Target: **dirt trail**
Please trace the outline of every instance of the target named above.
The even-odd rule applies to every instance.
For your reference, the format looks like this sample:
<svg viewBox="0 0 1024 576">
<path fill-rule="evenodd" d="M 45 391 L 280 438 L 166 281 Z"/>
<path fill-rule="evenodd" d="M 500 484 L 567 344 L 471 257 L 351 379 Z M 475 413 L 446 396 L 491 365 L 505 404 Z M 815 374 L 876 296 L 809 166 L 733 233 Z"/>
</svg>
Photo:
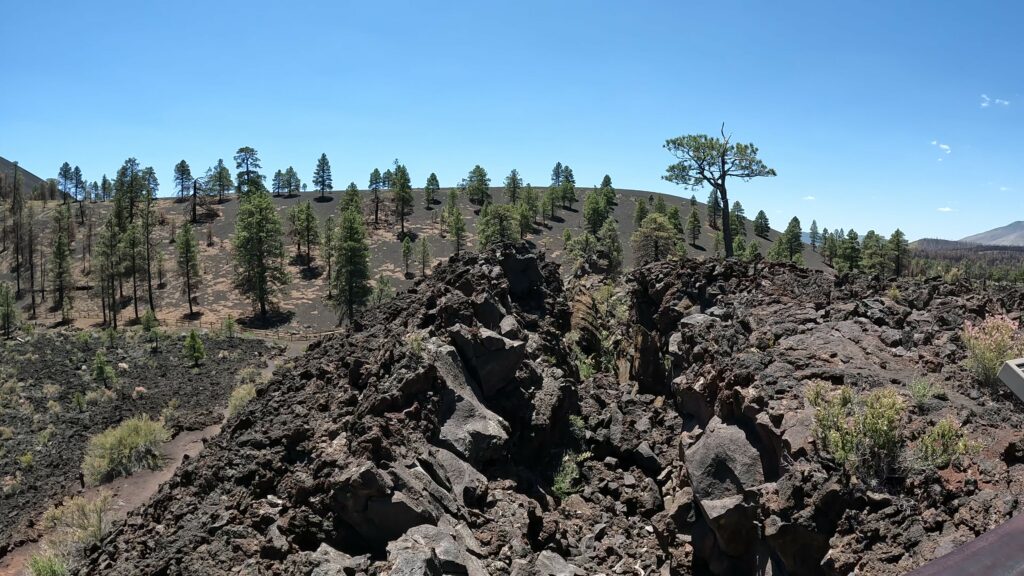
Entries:
<svg viewBox="0 0 1024 576">
<path fill-rule="evenodd" d="M 109 483 L 83 490 L 76 483 L 67 487 L 65 496 L 81 495 L 91 499 L 105 492 L 111 494 L 111 506 L 108 518 L 113 523 L 120 522 L 133 510 L 145 504 L 157 491 L 162 483 L 170 479 L 186 457 L 193 458 L 202 450 L 206 439 L 216 436 L 221 430 L 222 422 L 200 430 L 181 432 L 163 446 L 165 464 L 161 469 L 153 471 L 147 470 L 137 472 L 127 477 L 119 478 Z M 41 547 L 40 540 L 22 545 L 0 559 L 0 576 L 20 576 L 28 574 L 27 565 L 29 560 Z M 283 354 L 267 359 L 267 365 L 260 371 L 264 378 L 269 378 L 277 367 L 288 360 L 301 354 L 306 348 L 306 342 L 280 342 L 286 347 Z"/>
</svg>

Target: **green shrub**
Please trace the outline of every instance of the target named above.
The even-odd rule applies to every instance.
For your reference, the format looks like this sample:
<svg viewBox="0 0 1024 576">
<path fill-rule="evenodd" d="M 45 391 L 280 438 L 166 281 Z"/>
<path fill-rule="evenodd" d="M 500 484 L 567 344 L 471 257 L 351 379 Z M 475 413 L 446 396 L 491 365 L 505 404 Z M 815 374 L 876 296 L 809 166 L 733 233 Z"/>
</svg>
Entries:
<svg viewBox="0 0 1024 576">
<path fill-rule="evenodd" d="M 163 464 L 159 446 L 170 438 L 170 434 L 162 422 L 152 420 L 145 414 L 128 420 L 93 437 L 89 440 L 82 466 L 83 472 L 88 482 L 94 485 L 104 482 L 119 476 L 127 476 L 138 470 L 145 469 L 157 469 Z"/>
<path fill-rule="evenodd" d="M 61 506 L 54 508 L 46 512 L 43 517 L 43 527 L 51 533 L 51 544 L 68 553 L 74 552 L 70 547 L 87 548 L 102 541 L 109 529 L 108 515 L 111 503 L 111 496 L 105 492 L 93 499 L 77 496 Z"/>
<path fill-rule="evenodd" d="M 930 380 L 924 379 L 914 379 L 908 387 L 915 404 L 918 408 L 922 408 L 926 405 L 927 401 L 934 397 L 936 391 L 934 386 Z"/>
<path fill-rule="evenodd" d="M 191 330 L 185 339 L 184 348 L 185 357 L 190 360 L 194 367 L 198 367 L 199 363 L 205 358 L 205 349 L 201 339 L 195 330 Z"/>
<path fill-rule="evenodd" d="M 948 467 L 954 459 L 965 454 L 969 451 L 969 445 L 960 424 L 950 418 L 945 418 L 924 433 L 918 443 L 917 450 L 919 460 L 928 466 L 940 469 Z"/>
<path fill-rule="evenodd" d="M 563 499 L 572 494 L 577 493 L 580 489 L 580 471 L 579 464 L 590 457 L 590 453 L 586 452 L 578 454 L 572 451 L 569 451 L 564 454 L 559 468 L 554 477 L 552 487 L 553 492 L 559 499 Z"/>
<path fill-rule="evenodd" d="M 1024 335 L 1018 330 L 1016 322 L 1005 316 L 992 316 L 977 324 L 969 322 L 964 326 L 963 339 L 968 351 L 967 366 L 981 383 L 991 385 L 997 382 L 999 369 L 1004 362 L 1024 352 Z"/>
<path fill-rule="evenodd" d="M 232 316 L 228 315 L 222 322 L 221 331 L 221 335 L 225 338 L 231 339 L 235 337 L 236 333 L 236 325 L 235 321 Z"/>
<path fill-rule="evenodd" d="M 834 392 L 829 390 L 827 385 L 818 382 L 808 390 L 808 398 L 815 410 L 815 430 L 820 446 L 852 474 L 870 476 L 880 480 L 886 478 L 895 464 L 904 444 L 903 423 L 906 407 L 902 397 L 893 389 L 877 390 L 857 397 L 845 386 Z"/>
<path fill-rule="evenodd" d="M 254 384 L 260 381 L 262 377 L 262 373 L 259 369 L 252 367 L 247 367 L 240 370 L 236 376 L 240 384 Z"/>
<path fill-rule="evenodd" d="M 243 383 L 236 387 L 232 392 L 229 398 L 227 413 L 229 417 L 234 415 L 244 407 L 249 401 L 255 397 L 256 393 L 256 388 L 254 383 Z"/>
<path fill-rule="evenodd" d="M 418 357 L 422 357 L 424 348 L 423 343 L 423 337 L 421 333 L 413 332 L 408 335 L 407 342 L 410 350 Z"/>
<path fill-rule="evenodd" d="M 32 468 L 34 461 L 34 457 L 30 452 L 26 452 L 17 458 L 19 464 L 22 468 L 27 469 Z"/>
<path fill-rule="evenodd" d="M 107 360 L 102 351 L 97 350 L 93 362 L 91 375 L 94 381 L 104 384 L 112 384 L 116 379 L 116 374 L 113 368 Z"/>
<path fill-rule="evenodd" d="M 67 565 L 63 558 L 52 552 L 46 551 L 32 555 L 28 562 L 29 573 L 33 576 L 69 576 L 69 571 Z"/>
</svg>

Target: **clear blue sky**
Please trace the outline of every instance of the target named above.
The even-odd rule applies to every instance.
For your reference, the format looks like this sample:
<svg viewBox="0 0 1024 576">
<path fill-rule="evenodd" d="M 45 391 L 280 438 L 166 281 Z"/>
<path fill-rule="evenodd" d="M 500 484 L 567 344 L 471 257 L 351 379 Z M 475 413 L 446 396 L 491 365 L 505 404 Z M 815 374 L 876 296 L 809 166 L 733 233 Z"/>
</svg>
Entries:
<svg viewBox="0 0 1024 576">
<path fill-rule="evenodd" d="M 1024 218 L 1024 121 L 1024 34 L 1024 6 L 1017 2 L 920 1 L 916 2 L 609 2 L 435 2 L 413 1 L 337 2 L 57 2 L 6 2 L 0 23 L 0 154 L 45 177 L 54 176 L 63 160 L 81 166 L 89 180 L 112 174 L 129 155 L 155 167 L 167 194 L 174 162 L 186 158 L 197 175 L 244 144 L 258 149 L 267 173 L 293 164 L 306 182 L 321 151 L 330 157 L 337 189 L 354 180 L 363 188 L 371 169 L 401 158 L 418 186 L 435 170 L 444 186 L 456 183 L 476 162 L 486 167 L 496 185 L 514 167 L 533 183 L 545 183 L 556 160 L 572 165 L 580 185 L 593 185 L 609 172 L 617 186 L 691 194 L 660 179 L 671 158 L 661 147 L 666 138 L 686 133 L 717 131 L 723 120 L 736 139 L 755 142 L 779 177 L 730 188 L 751 214 L 762 207 L 779 229 L 792 214 L 823 226 L 890 231 L 899 225 L 912 238 L 931 236 L 957 238 Z"/>
</svg>

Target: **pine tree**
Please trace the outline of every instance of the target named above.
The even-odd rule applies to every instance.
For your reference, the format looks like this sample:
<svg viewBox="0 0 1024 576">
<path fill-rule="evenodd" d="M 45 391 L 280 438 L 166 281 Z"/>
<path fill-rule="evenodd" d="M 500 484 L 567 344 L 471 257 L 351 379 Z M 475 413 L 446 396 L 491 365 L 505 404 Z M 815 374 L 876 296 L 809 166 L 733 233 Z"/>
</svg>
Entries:
<svg viewBox="0 0 1024 576">
<path fill-rule="evenodd" d="M 192 226 L 186 221 L 178 231 L 175 246 L 177 253 L 177 269 L 183 280 L 181 290 L 187 299 L 190 316 L 194 314 L 193 303 L 194 292 L 200 287 L 202 278 L 199 262 L 199 250 Z"/>
<path fill-rule="evenodd" d="M 481 211 L 477 226 L 481 248 L 489 247 L 500 243 L 511 242 L 515 241 L 517 236 L 516 231 L 514 207 L 505 204 L 501 205 L 486 204 Z"/>
<path fill-rule="evenodd" d="M 870 274 L 875 274 L 884 278 L 888 276 L 891 262 L 891 258 L 888 252 L 886 240 L 873 230 L 869 230 L 864 236 L 861 243 L 861 265 L 863 270 Z"/>
<path fill-rule="evenodd" d="M 328 301 L 333 297 L 333 287 L 330 280 L 333 276 L 334 245 L 337 227 L 335 219 L 332 215 L 328 215 L 323 222 L 320 235 L 324 248 L 322 252 L 324 261 L 327 269 L 326 274 L 328 290 Z M 346 206 L 343 200 L 342 207 L 342 213 L 349 211 L 354 211 L 357 213 L 362 214 L 361 208 L 350 203 Z M 355 185 L 353 182 L 350 187 Z"/>
<path fill-rule="evenodd" d="M 425 277 L 426 275 L 426 270 L 430 264 L 430 248 L 425 235 L 419 238 L 417 252 L 421 271 L 420 276 Z"/>
<path fill-rule="evenodd" d="M 318 223 L 311 202 L 307 200 L 298 205 L 293 224 L 294 228 L 293 231 L 300 246 L 305 244 L 305 250 L 304 261 L 308 270 L 312 263 L 311 247 L 320 243 Z"/>
<path fill-rule="evenodd" d="M 404 226 L 407 216 L 412 213 L 414 200 L 410 175 L 404 165 L 400 164 L 396 162 L 392 182 L 392 198 L 396 215 L 400 223 L 400 236 L 405 236 L 405 228 Z"/>
<path fill-rule="evenodd" d="M 674 228 L 664 215 L 653 212 L 645 217 L 641 224 L 633 234 L 631 240 L 637 265 L 640 266 L 665 259 L 675 254 L 676 246 L 676 236 Z"/>
<path fill-rule="evenodd" d="M 579 200 L 576 191 L 576 184 L 572 169 L 568 165 L 564 165 L 562 169 L 562 174 L 560 186 L 560 196 L 563 206 L 572 209 L 573 205 Z"/>
<path fill-rule="evenodd" d="M 551 175 L 551 188 L 558 188 L 562 185 L 563 170 L 563 166 L 561 162 L 557 162 L 555 166 L 553 167 Z"/>
<path fill-rule="evenodd" d="M 520 196 L 523 185 L 523 180 L 516 169 L 512 169 L 511 173 L 504 179 L 504 190 L 506 198 L 509 204 L 516 204 Z"/>
<path fill-rule="evenodd" d="M 265 319 L 272 299 L 278 288 L 288 282 L 288 275 L 284 265 L 284 248 L 282 240 L 282 227 L 269 195 L 265 190 L 258 190 L 241 202 L 235 228 L 234 249 L 235 275 L 234 280 L 235 287 L 253 303 L 254 309 L 258 309 L 261 318 Z"/>
<path fill-rule="evenodd" d="M 760 249 L 756 240 L 752 239 L 751 241 L 747 243 L 745 251 L 743 255 L 743 259 L 748 262 L 756 260 L 761 254 Z"/>
<path fill-rule="evenodd" d="M 721 215 L 722 205 L 718 193 L 716 189 L 712 189 L 709 195 L 706 206 L 708 223 L 713 230 L 719 230 L 718 222 Z"/>
<path fill-rule="evenodd" d="M 139 319 L 138 294 L 138 284 L 139 276 L 143 271 L 142 267 L 145 261 L 145 248 L 140 223 L 134 221 L 121 236 L 120 243 L 120 252 L 124 275 L 131 278 L 132 286 L 132 300 L 135 321 Z"/>
<path fill-rule="evenodd" d="M 605 199 L 606 206 L 614 206 L 616 203 L 616 191 L 612 184 L 612 181 L 610 176 L 606 174 L 603 178 L 600 186 L 600 190 Z"/>
<path fill-rule="evenodd" d="M 178 196 L 179 200 L 184 200 L 188 195 L 189 191 L 192 186 L 193 178 L 189 165 L 185 160 L 182 160 L 174 166 L 174 179 L 175 185 L 178 190 Z"/>
<path fill-rule="evenodd" d="M 324 198 L 326 193 L 332 189 L 333 182 L 332 181 L 331 167 L 328 158 L 324 152 L 318 160 L 314 171 L 313 184 L 316 190 L 320 192 L 320 197 Z"/>
<path fill-rule="evenodd" d="M 72 193 L 74 182 L 74 174 L 72 168 L 68 162 L 64 162 L 59 169 L 58 176 L 58 185 L 63 199 L 63 203 L 68 203 L 68 200 Z"/>
<path fill-rule="evenodd" d="M 361 214 L 351 210 L 342 214 L 334 242 L 334 253 L 335 270 L 331 281 L 333 285 L 333 302 L 341 318 L 354 319 L 355 309 L 364 305 L 371 294 L 369 259 L 369 247 Z"/>
<path fill-rule="evenodd" d="M 689 201 L 690 209 L 692 210 L 696 210 L 698 206 L 698 203 L 696 198 L 695 195 L 691 195 L 691 197 Z"/>
<path fill-rule="evenodd" d="M 465 189 L 470 202 L 481 207 L 492 199 L 489 191 L 490 179 L 485 169 L 477 164 L 469 173 L 466 182 Z"/>
<path fill-rule="evenodd" d="M 453 243 L 454 255 L 457 256 L 460 254 L 465 241 L 466 229 L 465 221 L 461 211 L 456 205 L 446 216 L 449 233 Z M 451 194 L 455 194 L 453 190 Z"/>
<path fill-rule="evenodd" d="M 407 277 L 409 274 L 409 269 L 413 251 L 413 245 L 409 236 L 405 236 L 402 241 L 402 255 L 404 266 L 404 272 Z"/>
<path fill-rule="evenodd" d="M 812 220 L 809 231 L 809 239 L 812 250 L 816 252 L 821 239 L 816 220 Z"/>
<path fill-rule="evenodd" d="M 803 245 L 802 240 L 802 231 L 800 222 L 798 218 L 793 217 L 782 234 L 777 238 L 770 251 L 768 256 L 770 260 L 779 261 L 791 262 L 803 265 L 802 249 Z"/>
<path fill-rule="evenodd" d="M 10 338 L 12 333 L 17 327 L 18 312 L 15 297 L 14 290 L 11 285 L 5 282 L 0 282 L 0 329 L 6 338 Z"/>
<path fill-rule="evenodd" d="M 285 182 L 284 173 L 282 170 L 278 170 L 273 173 L 271 190 L 274 197 L 280 197 L 285 190 Z"/>
<path fill-rule="evenodd" d="M 236 163 L 237 175 L 237 185 L 241 195 L 249 195 L 262 191 L 266 188 L 263 184 L 265 177 L 258 172 L 261 166 L 257 151 L 253 148 L 249 147 L 240 147 L 234 157 Z"/>
<path fill-rule="evenodd" d="M 341 201 L 340 210 L 342 212 L 353 210 L 362 215 L 362 208 L 361 197 L 357 185 L 353 182 L 351 182 L 346 189 Z"/>
<path fill-rule="evenodd" d="M 113 184 L 104 173 L 100 184 L 101 196 L 102 201 L 108 201 L 112 199 L 113 195 Z M 46 196 L 44 194 L 44 199 Z"/>
<path fill-rule="evenodd" d="M 801 223 L 798 218 L 794 216 L 789 223 L 783 235 L 785 242 L 786 251 L 789 261 L 796 261 L 797 257 L 802 255 L 803 248 Z"/>
<path fill-rule="evenodd" d="M 684 231 L 684 227 L 681 218 L 679 207 L 674 205 L 669 208 L 666 217 L 676 230 L 678 234 L 682 235 Z"/>
<path fill-rule="evenodd" d="M 100 231 L 96 261 L 94 268 L 97 286 L 104 312 L 104 318 L 113 328 L 117 329 L 117 314 L 120 307 L 117 297 L 116 285 L 120 275 L 119 234 L 115 216 L 111 214 Z"/>
<path fill-rule="evenodd" d="M 634 226 L 638 229 L 649 214 L 649 209 L 646 200 L 641 198 L 636 201 L 636 204 L 634 216 Z"/>
<path fill-rule="evenodd" d="M 861 248 L 858 233 L 851 228 L 842 239 L 839 244 L 838 253 L 839 271 L 846 272 L 860 269 L 861 261 Z"/>
<path fill-rule="evenodd" d="M 696 246 L 701 234 L 701 221 L 697 210 L 691 210 L 687 222 L 686 229 L 690 244 Z"/>
<path fill-rule="evenodd" d="M 554 220 L 558 207 L 559 201 L 556 188 L 548 188 L 544 194 L 541 203 L 541 208 L 542 220 Z"/>
<path fill-rule="evenodd" d="M 184 352 L 186 359 L 190 360 L 194 368 L 198 367 L 200 363 L 205 357 L 205 348 L 199 336 L 193 328 L 186 337 L 184 344 Z"/>
<path fill-rule="evenodd" d="M 369 179 L 369 189 L 371 193 L 374 209 L 374 227 L 378 226 L 379 220 L 380 192 L 383 186 L 383 180 L 379 169 L 374 168 Z"/>
<path fill-rule="evenodd" d="M 747 233 L 746 228 L 746 221 L 744 208 L 739 201 L 734 201 L 730 210 L 730 215 L 731 227 L 737 236 L 741 236 L 745 238 Z"/>
<path fill-rule="evenodd" d="M 897 277 L 901 276 L 905 273 L 909 249 L 909 245 L 905 235 L 901 230 L 897 228 L 888 240 L 888 252 L 892 258 L 891 267 L 893 272 Z"/>
<path fill-rule="evenodd" d="M 768 238 L 770 231 L 770 226 L 768 218 L 764 211 L 760 210 L 755 217 L 753 224 L 754 234 L 763 238 Z"/>
<path fill-rule="evenodd" d="M 144 262 L 149 310 L 155 314 L 155 303 L 152 278 L 154 233 L 156 227 L 158 223 L 158 216 L 154 207 L 156 190 L 151 187 L 152 183 L 148 183 L 144 195 L 144 202 L 142 207 L 141 228 L 144 251 Z"/>
<path fill-rule="evenodd" d="M 607 259 L 609 272 L 615 274 L 621 269 L 623 257 L 623 250 L 619 236 L 618 226 L 613 218 L 609 218 L 605 220 L 597 234 L 597 242 L 600 249 L 605 255 Z"/>
<path fill-rule="evenodd" d="M 282 181 L 283 189 L 289 197 L 298 196 L 300 191 L 306 191 L 306 185 L 302 183 L 296 170 L 290 165 L 284 172 Z M 329 184 L 327 188 L 331 188 Z"/>
<path fill-rule="evenodd" d="M 31 313 L 33 319 L 37 317 L 36 281 L 35 268 L 35 254 L 37 242 L 37 236 L 35 228 L 35 214 L 33 205 L 29 204 L 26 211 L 25 228 L 25 242 L 27 250 L 27 259 L 29 278 L 29 289 L 31 300 Z"/>
<path fill-rule="evenodd" d="M 585 197 L 583 207 L 583 218 L 586 228 L 590 233 L 595 234 L 598 232 L 608 218 L 610 210 L 606 202 L 606 198 L 602 193 L 595 189 Z"/>
<path fill-rule="evenodd" d="M 520 239 L 525 239 L 533 230 L 533 219 L 528 208 L 524 203 L 521 201 L 513 206 L 514 216 Z"/>
<path fill-rule="evenodd" d="M 653 208 L 653 212 L 663 215 L 667 216 L 668 211 L 668 207 L 664 199 L 664 197 L 659 195 L 655 200 Z"/>
<path fill-rule="evenodd" d="M 207 186 L 209 189 L 215 191 L 218 197 L 218 203 L 223 203 L 225 195 L 233 188 L 234 184 L 230 171 L 224 163 L 223 159 L 219 159 L 216 165 L 208 171 Z"/>
<path fill-rule="evenodd" d="M 535 221 L 540 213 L 540 207 L 541 201 L 538 193 L 531 184 L 526 184 L 522 193 L 522 202 L 526 207 L 532 219 Z"/>
<path fill-rule="evenodd" d="M 438 178 L 436 174 L 432 172 L 428 177 L 424 187 L 424 202 L 426 207 L 431 207 L 435 202 L 437 194 L 440 192 L 440 187 Z"/>
<path fill-rule="evenodd" d="M 64 208 L 58 208 L 54 215 L 54 234 L 51 261 L 53 266 L 51 282 L 54 288 L 55 296 L 54 306 L 61 311 L 62 321 L 67 322 L 70 318 L 70 313 L 73 307 L 74 299 L 73 291 L 74 285 L 72 272 L 71 251 L 69 236 L 71 223 L 70 207 L 65 205 Z"/>
</svg>

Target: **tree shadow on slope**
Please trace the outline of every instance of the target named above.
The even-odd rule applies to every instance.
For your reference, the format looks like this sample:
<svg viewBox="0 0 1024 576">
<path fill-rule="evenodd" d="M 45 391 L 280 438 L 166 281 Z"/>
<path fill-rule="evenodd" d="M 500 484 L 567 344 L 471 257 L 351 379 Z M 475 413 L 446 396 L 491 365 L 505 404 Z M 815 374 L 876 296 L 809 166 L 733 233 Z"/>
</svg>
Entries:
<svg viewBox="0 0 1024 576">
<path fill-rule="evenodd" d="M 237 323 L 242 326 L 247 328 L 259 330 L 278 328 L 291 322 L 295 315 L 295 312 L 291 310 L 280 310 L 279 309 L 269 311 L 266 316 L 262 316 L 257 313 L 250 316 L 238 319 Z"/>
</svg>

